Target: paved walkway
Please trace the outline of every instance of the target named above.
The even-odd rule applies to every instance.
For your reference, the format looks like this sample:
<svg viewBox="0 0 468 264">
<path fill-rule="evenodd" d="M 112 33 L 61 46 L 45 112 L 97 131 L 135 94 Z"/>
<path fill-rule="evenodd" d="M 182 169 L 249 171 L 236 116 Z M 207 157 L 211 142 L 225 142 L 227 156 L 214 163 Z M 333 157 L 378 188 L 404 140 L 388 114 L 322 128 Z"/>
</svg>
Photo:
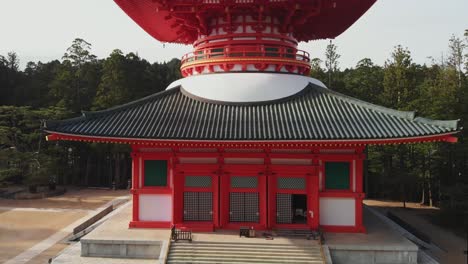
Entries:
<svg viewBox="0 0 468 264">
<path fill-rule="evenodd" d="M 87 213 L 92 212 L 95 210 L 79 209 L 72 209 L 52 208 L 18 208 L 6 207 L 2 206 L 1 208 L 0 206 L 0 211 L 15 211 L 22 212 L 20 211 L 31 212 L 89 212 Z"/>
<path fill-rule="evenodd" d="M 170 231 L 167 229 L 146 229 L 142 228 L 132 229 L 128 229 L 128 222 L 131 217 L 132 209 L 130 201 L 105 217 L 101 221 L 105 223 L 100 225 L 90 233 L 81 239 L 114 240 L 160 240 L 165 241 L 169 239 Z M 53 260 L 52 264 L 100 264 L 104 263 L 109 264 L 122 264 L 126 263 L 131 264 L 142 264 L 159 263 L 159 260 L 137 259 L 131 259 L 84 257 L 81 257 L 81 243 L 79 242 L 68 247 L 64 250 Z"/>
<path fill-rule="evenodd" d="M 10 200 L 0 199 L 0 263 L 14 264 L 29 263 L 46 263 L 49 258 L 54 256 L 63 249 L 66 244 L 61 243 L 65 238 L 71 234 L 74 228 L 108 206 L 103 204 L 113 199 L 118 195 L 127 194 L 127 191 L 92 190 L 86 189 L 85 190 L 73 191 L 68 194 L 61 197 L 56 197 L 38 200 Z M 128 196 L 123 197 L 119 196 L 118 199 L 124 198 L 128 200 Z"/>
<path fill-rule="evenodd" d="M 432 223 L 430 219 L 435 217 L 438 213 L 439 209 L 435 207 L 423 206 L 418 203 L 407 203 L 407 208 L 402 208 L 402 203 L 400 202 L 370 200 L 366 200 L 365 203 L 375 209 L 385 214 L 388 210 L 392 212 L 402 219 L 430 237 L 432 242 L 443 250 L 433 250 L 430 252 L 440 263 L 457 264 L 465 264 L 467 256 L 462 253 L 466 248 L 467 243 L 462 235 L 457 235 L 447 229 Z"/>
<path fill-rule="evenodd" d="M 25 263 L 29 261 L 33 258 L 40 254 L 44 251 L 57 243 L 65 238 L 73 232 L 73 228 L 77 226 L 85 221 L 94 214 L 90 213 L 85 216 L 57 232 L 51 236 L 44 240 L 43 240 L 32 247 L 13 258 L 5 262 L 4 264 L 21 264 Z"/>
</svg>

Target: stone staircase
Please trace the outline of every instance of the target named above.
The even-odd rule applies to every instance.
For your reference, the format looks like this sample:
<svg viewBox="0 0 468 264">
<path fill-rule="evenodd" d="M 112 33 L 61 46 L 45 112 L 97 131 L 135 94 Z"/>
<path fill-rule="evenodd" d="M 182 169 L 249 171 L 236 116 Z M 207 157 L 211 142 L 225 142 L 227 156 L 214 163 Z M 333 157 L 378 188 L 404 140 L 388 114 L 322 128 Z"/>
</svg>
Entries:
<svg viewBox="0 0 468 264">
<path fill-rule="evenodd" d="M 276 236 L 283 237 L 288 237 L 307 238 L 314 238 L 319 237 L 319 233 L 308 229 L 279 229 L 275 231 Z"/>
<path fill-rule="evenodd" d="M 303 244 L 299 245 L 291 244 L 243 243 L 203 242 L 195 241 L 191 243 L 187 242 L 179 242 L 171 244 L 167 260 L 167 264 L 176 263 L 226 263 L 230 264 L 251 263 L 275 263 L 314 264 L 325 264 L 321 250 L 321 246 L 317 243 Z"/>
</svg>

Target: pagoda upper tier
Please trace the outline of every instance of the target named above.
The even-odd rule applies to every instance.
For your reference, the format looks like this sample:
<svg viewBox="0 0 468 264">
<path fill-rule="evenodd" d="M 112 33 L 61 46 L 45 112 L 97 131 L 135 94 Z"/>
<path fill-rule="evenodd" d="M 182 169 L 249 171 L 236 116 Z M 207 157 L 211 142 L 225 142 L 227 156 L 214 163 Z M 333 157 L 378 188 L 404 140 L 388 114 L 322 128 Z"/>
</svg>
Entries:
<svg viewBox="0 0 468 264">
<path fill-rule="evenodd" d="M 230 23 L 234 22 L 236 17 L 240 15 L 251 15 L 255 20 L 260 22 L 258 30 L 260 30 L 267 17 L 275 17 L 282 26 L 278 29 L 283 33 L 290 33 L 297 41 L 306 41 L 319 39 L 334 38 L 341 34 L 356 21 L 374 4 L 376 0 L 114 0 L 118 5 L 137 23 L 152 36 L 158 40 L 164 42 L 191 44 L 197 40 L 200 35 L 210 35 L 210 24 L 213 18 L 223 16 Z M 235 27 L 230 29 L 235 32 Z"/>
<path fill-rule="evenodd" d="M 183 76 L 188 76 L 218 72 L 278 72 L 305 75 L 310 73 L 310 58 L 307 52 L 298 50 L 298 42 L 324 38 L 333 38 L 340 34 L 350 26 L 376 1 L 373 0 L 213 0 L 116 0 L 123 10 L 146 31 L 160 41 L 193 44 L 194 50 L 182 57 L 181 70 Z"/>
</svg>

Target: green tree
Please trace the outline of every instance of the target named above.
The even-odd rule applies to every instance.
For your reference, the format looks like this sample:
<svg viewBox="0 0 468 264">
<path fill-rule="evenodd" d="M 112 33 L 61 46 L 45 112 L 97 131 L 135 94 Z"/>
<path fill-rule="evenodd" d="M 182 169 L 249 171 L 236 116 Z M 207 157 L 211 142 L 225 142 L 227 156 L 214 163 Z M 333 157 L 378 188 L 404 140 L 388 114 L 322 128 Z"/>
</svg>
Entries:
<svg viewBox="0 0 468 264">
<path fill-rule="evenodd" d="M 322 81 L 327 79 L 327 76 L 322 66 L 323 61 L 319 58 L 313 58 L 311 61 L 311 67 L 310 76 L 319 80 L 323 80 Z"/>
<path fill-rule="evenodd" d="M 463 77 L 463 71 L 465 56 L 464 58 L 465 49 L 467 48 L 467 44 L 460 38 L 459 38 L 454 35 L 453 34 L 449 41 L 449 49 L 448 66 L 453 68 L 456 72 L 458 81 L 458 87 L 460 91 L 461 91 L 464 80 L 465 81 Z"/>
<path fill-rule="evenodd" d="M 62 59 L 66 61 L 70 61 L 72 65 L 72 66 L 80 68 L 81 67 L 86 64 L 91 62 L 95 62 L 97 57 L 91 53 L 91 49 L 92 45 L 88 42 L 83 39 L 79 38 L 75 38 L 77 39 L 73 40 L 72 44 L 69 48 L 68 47 L 66 52 L 63 56 Z"/>
<path fill-rule="evenodd" d="M 100 77 L 100 66 L 96 60 L 96 56 L 91 54 L 91 44 L 79 38 L 74 40 L 71 46 L 67 50 L 63 57 L 64 60 L 60 67 L 57 69 L 54 80 L 50 84 L 50 95 L 55 101 L 57 106 L 63 107 L 72 110 L 72 112 L 77 113 L 83 110 L 90 108 Z"/>
<path fill-rule="evenodd" d="M 332 86 L 333 77 L 339 70 L 339 61 L 338 61 L 341 56 L 342 55 L 339 55 L 337 51 L 337 47 L 330 39 L 330 43 L 329 43 L 326 48 L 325 59 L 325 67 L 327 71 L 328 77 L 328 85 L 330 89 Z"/>
<path fill-rule="evenodd" d="M 343 81 L 345 88 L 343 92 L 351 96 L 359 98 L 359 99 L 374 103 L 379 104 L 381 103 L 380 96 L 383 90 L 383 86 L 382 85 L 384 73 L 382 67 L 378 66 L 373 63 L 371 59 L 366 58 L 359 61 L 354 69 L 345 70 L 344 73 Z"/>
<path fill-rule="evenodd" d="M 130 97 L 130 89 L 128 86 L 127 78 L 125 70 L 125 64 L 126 58 L 120 50 L 114 50 L 110 55 L 104 62 L 102 75 L 100 83 L 97 89 L 96 97 L 94 99 L 93 105 L 95 109 L 102 109 L 111 107 L 122 103 Z"/>
<path fill-rule="evenodd" d="M 69 114 L 64 109 L 53 107 L 34 110 L 30 107 L 4 106 L 0 106 L 0 182 L 5 181 L 13 181 L 18 183 L 27 181 L 31 184 L 34 180 L 38 183 L 47 182 L 49 174 L 45 172 L 53 170 L 53 166 L 57 165 L 54 161 L 58 157 L 49 155 L 46 143 L 45 144 L 44 135 L 40 129 L 41 120 L 48 119 L 61 119 Z"/>
<path fill-rule="evenodd" d="M 384 68 L 383 89 L 382 100 L 387 106 L 402 110 L 408 109 L 415 97 L 416 93 L 415 71 L 416 72 L 415 66 L 412 62 L 411 54 L 409 50 L 399 45 L 395 47 L 390 59 L 386 61 Z"/>
</svg>

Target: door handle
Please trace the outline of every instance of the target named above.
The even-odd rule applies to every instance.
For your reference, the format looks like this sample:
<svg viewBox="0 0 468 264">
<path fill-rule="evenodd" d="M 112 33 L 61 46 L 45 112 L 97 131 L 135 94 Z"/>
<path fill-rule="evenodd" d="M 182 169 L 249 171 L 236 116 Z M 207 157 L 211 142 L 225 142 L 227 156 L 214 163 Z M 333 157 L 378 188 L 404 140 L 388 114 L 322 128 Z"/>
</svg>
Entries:
<svg viewBox="0 0 468 264">
<path fill-rule="evenodd" d="M 314 218 L 314 212 L 311 210 L 309 210 L 310 218 Z"/>
</svg>

